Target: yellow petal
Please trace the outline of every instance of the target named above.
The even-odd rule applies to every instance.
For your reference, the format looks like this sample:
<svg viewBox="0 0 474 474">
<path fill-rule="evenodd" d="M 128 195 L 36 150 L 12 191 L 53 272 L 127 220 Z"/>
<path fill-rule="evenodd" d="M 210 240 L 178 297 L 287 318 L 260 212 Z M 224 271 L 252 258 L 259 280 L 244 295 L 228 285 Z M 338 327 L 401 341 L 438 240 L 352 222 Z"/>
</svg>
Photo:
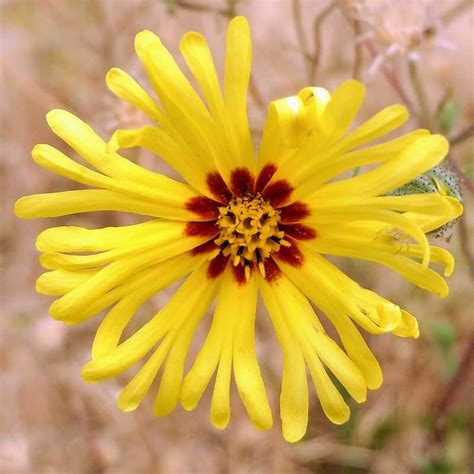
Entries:
<svg viewBox="0 0 474 474">
<path fill-rule="evenodd" d="M 148 170 L 113 152 L 107 148 L 107 144 L 93 131 L 91 127 L 74 115 L 64 110 L 56 109 L 49 112 L 46 117 L 49 125 L 54 133 L 62 139 L 75 150 L 88 162 L 101 172 L 109 176 L 123 181 L 134 182 L 165 189 L 176 190 L 182 187 L 182 183 L 178 183 L 171 179 Z"/>
<path fill-rule="evenodd" d="M 438 134 L 425 137 L 422 137 L 402 150 L 396 157 L 384 162 L 376 168 L 352 178 L 324 185 L 313 195 L 314 199 L 326 198 L 340 196 L 368 197 L 381 195 L 389 192 L 399 187 L 440 163 L 447 153 L 449 145 L 446 139 Z"/>
<path fill-rule="evenodd" d="M 110 191 L 108 190 L 82 190 L 30 195 L 20 198 L 15 204 L 15 216 L 23 218 L 55 217 L 80 213 L 102 211 L 119 211 L 155 217 L 166 217 L 177 216 L 173 211 L 170 216 L 170 211 L 167 207 L 158 205 L 152 202 L 134 198 Z M 184 220 L 186 215 L 189 216 L 189 212 L 184 209 L 180 217 Z"/>
<path fill-rule="evenodd" d="M 106 82 L 107 86 L 115 95 L 133 105 L 141 110 L 153 120 L 154 120 L 161 124 L 162 118 L 164 113 L 158 105 L 144 89 L 129 75 L 124 71 L 118 68 L 111 68 L 106 75 Z"/>
<path fill-rule="evenodd" d="M 79 286 L 93 276 L 98 270 L 81 270 L 77 271 L 59 270 L 55 270 L 53 271 L 45 272 L 36 280 L 36 291 L 41 294 L 50 296 L 63 295 L 75 288 Z"/>
<path fill-rule="evenodd" d="M 252 53 L 252 46 L 249 27 L 247 20 L 243 17 L 235 17 L 229 22 L 226 39 L 225 77 L 224 78 L 224 100 L 228 119 L 232 121 L 237 143 L 238 144 L 243 163 L 252 171 L 254 167 L 254 155 L 247 114 L 247 91 L 251 73 Z"/>
<path fill-rule="evenodd" d="M 399 127 L 409 119 L 409 111 L 403 105 L 392 105 L 382 110 L 351 132 L 339 143 L 337 148 L 339 152 L 351 149 L 382 137 Z"/>
<path fill-rule="evenodd" d="M 65 226 L 49 228 L 39 234 L 36 241 L 36 246 L 39 251 L 44 252 L 80 252 L 101 251 L 115 249 L 127 245 L 132 241 L 166 229 L 166 225 L 163 221 L 153 220 L 143 223 L 117 227 L 109 227 L 97 229 L 90 229 L 74 226 Z"/>
<path fill-rule="evenodd" d="M 140 253 L 135 253 L 116 260 L 103 268 L 82 285 L 76 288 L 54 302 L 50 308 L 50 313 L 55 319 L 72 320 L 94 303 L 97 299 L 132 275 L 137 274 L 137 272 L 154 264 L 180 254 L 194 247 L 197 243 L 194 238 L 187 237 L 170 243 L 164 246 L 153 247 Z"/>
<path fill-rule="evenodd" d="M 374 301 L 366 300 L 356 291 L 356 287 L 349 283 L 347 277 L 341 280 L 342 274 L 335 280 L 334 269 L 327 261 L 316 255 L 311 255 L 312 261 L 308 263 L 311 254 L 305 253 L 305 262 L 302 268 L 296 268 L 278 261 L 278 264 L 288 276 L 305 295 L 318 307 L 325 313 L 334 325 L 349 356 L 361 371 L 366 381 L 367 387 L 373 389 L 378 388 L 382 382 L 382 373 L 379 365 L 360 334 L 345 312 L 352 311 L 352 315 L 357 315 L 356 308 L 352 306 L 354 295 L 361 297 L 369 307 L 363 313 L 358 310 L 361 319 L 365 313 L 367 324 L 371 323 L 368 316 L 374 316 L 373 311 L 369 310 Z M 386 325 L 384 329 L 380 326 L 379 330 L 391 330 L 393 325 Z M 394 325 L 398 324 L 400 312 L 398 318 L 393 321 Z M 383 305 L 383 299 L 379 298 L 379 303 Z"/>
<path fill-rule="evenodd" d="M 335 238 L 330 236 L 324 237 L 318 232 L 318 238 L 311 242 L 308 242 L 308 247 L 319 253 L 349 257 L 370 260 L 384 265 L 399 273 L 408 280 L 421 288 L 437 293 L 442 297 L 448 296 L 448 288 L 444 279 L 432 270 L 423 266 L 416 262 L 398 253 L 392 247 L 390 252 L 374 249 L 373 242 L 364 240 L 357 240 L 352 237 L 347 236 L 340 238 Z"/>
<path fill-rule="evenodd" d="M 81 373 L 84 379 L 89 382 L 95 382 L 112 377 L 122 372 L 137 362 L 157 344 L 168 332 L 173 327 L 181 324 L 193 315 L 197 316 L 205 313 L 217 293 L 219 279 L 208 279 L 206 275 L 208 262 L 205 262 L 192 273 L 164 307 L 148 322 L 140 328 L 137 332 L 122 343 L 113 351 L 89 362 L 85 365 Z"/>
<path fill-rule="evenodd" d="M 249 417 L 256 428 L 263 430 L 270 429 L 273 423 L 272 416 L 255 351 L 255 338 L 254 329 L 258 287 L 257 272 L 253 272 L 248 282 L 241 284 L 237 283 L 232 277 L 228 280 L 227 289 L 225 279 L 221 291 L 226 293 L 227 307 L 228 312 L 235 308 L 236 316 L 236 323 L 233 347 L 233 364 L 236 384 L 243 404 L 247 411 Z M 235 305 L 235 301 L 239 301 L 239 306 Z"/>
<path fill-rule="evenodd" d="M 198 155 L 203 167 L 212 170 L 218 162 L 223 151 L 216 142 L 216 137 L 214 133 L 211 117 L 202 101 L 158 37 L 149 31 L 142 31 L 136 35 L 135 45 L 137 53 L 152 79 L 153 85 L 160 100 L 164 107 L 174 129 L 178 131 L 181 138 Z"/>
<path fill-rule="evenodd" d="M 117 346 L 124 330 L 138 309 L 152 296 L 194 270 L 206 257 L 195 257 L 188 254 L 183 254 L 154 265 L 138 275 L 134 275 L 132 281 L 107 293 L 107 297 L 112 293 L 122 292 L 122 300 L 119 295 L 114 298 L 119 302 L 109 311 L 101 322 L 96 332 L 92 348 L 92 358 L 96 359 L 114 350 Z M 98 298 L 91 307 L 100 305 L 100 298 Z"/>
<path fill-rule="evenodd" d="M 172 340 L 170 337 L 166 337 L 164 341 L 160 344 L 153 354 L 143 366 L 124 388 L 121 392 L 117 402 L 119 408 L 123 411 L 127 412 L 135 410 L 139 405 L 146 395 L 155 379 L 160 368 L 169 350 Z"/>
<path fill-rule="evenodd" d="M 397 155 L 405 148 L 420 138 L 430 134 L 428 130 L 421 129 L 406 134 L 392 140 L 373 146 L 353 151 L 343 151 L 348 148 L 344 144 L 344 140 L 329 149 L 326 153 L 318 154 L 310 150 L 307 155 L 309 162 L 303 165 L 303 177 L 291 196 L 295 200 L 305 199 L 316 191 L 325 183 L 331 179 L 338 176 L 350 169 L 365 165 L 372 164 L 389 160 L 393 158 Z"/>
<path fill-rule="evenodd" d="M 171 138 L 161 129 L 157 127 L 148 126 L 139 129 L 129 130 L 118 130 L 114 132 L 108 144 L 108 148 L 112 151 L 134 147 L 145 147 L 164 160 L 170 166 L 174 169 L 188 182 L 202 193 L 212 197 L 209 192 L 206 182 L 206 177 L 207 173 L 211 172 L 214 168 L 194 154 L 189 148 L 175 141 Z"/>
<path fill-rule="evenodd" d="M 211 403 L 210 419 L 213 426 L 218 429 L 224 429 L 228 424 L 230 420 L 230 386 L 232 370 L 232 338 L 223 346 L 220 358 L 212 396 Z"/>
<path fill-rule="evenodd" d="M 154 402 L 154 412 L 155 416 L 165 416 L 171 413 L 175 408 L 178 402 L 183 378 L 184 365 L 194 333 L 207 308 L 205 310 L 193 312 L 188 315 L 188 319 L 184 321 L 181 325 L 177 325 L 172 329 L 173 339 L 172 345 L 167 358 L 164 371 L 160 382 L 159 389 Z"/>
<path fill-rule="evenodd" d="M 308 221 L 317 228 L 317 223 L 348 223 L 356 221 L 379 221 L 400 229 L 419 243 L 423 250 L 423 255 L 422 264 L 427 267 L 430 257 L 430 247 L 426 236 L 420 227 L 411 220 L 407 218 L 402 214 L 392 211 L 366 208 L 363 206 L 359 208 L 355 206 L 350 209 L 343 208 L 339 210 L 336 209 L 332 212 L 323 213 L 316 215 L 312 214 Z"/>
<path fill-rule="evenodd" d="M 403 337 L 407 337 L 418 338 L 419 336 L 418 322 L 417 322 L 416 318 L 406 311 L 402 311 L 402 318 L 399 325 L 391 332 L 398 336 Z"/>
<path fill-rule="evenodd" d="M 365 88 L 360 82 L 353 80 L 349 80 L 340 84 L 331 95 L 331 99 L 325 108 L 321 118 L 321 129 L 326 136 L 330 137 L 332 142 L 339 140 L 347 131 L 359 110 L 365 95 Z"/>
</svg>

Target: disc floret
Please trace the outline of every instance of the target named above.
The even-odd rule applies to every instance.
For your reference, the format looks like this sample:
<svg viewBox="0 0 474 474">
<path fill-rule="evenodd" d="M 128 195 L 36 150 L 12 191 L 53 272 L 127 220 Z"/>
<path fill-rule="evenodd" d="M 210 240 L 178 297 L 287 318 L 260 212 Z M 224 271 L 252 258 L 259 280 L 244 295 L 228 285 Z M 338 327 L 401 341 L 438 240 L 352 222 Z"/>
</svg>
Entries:
<svg viewBox="0 0 474 474">
<path fill-rule="evenodd" d="M 274 209 L 270 204 L 258 194 L 254 196 L 235 197 L 230 200 L 228 206 L 219 208 L 219 216 L 217 222 L 220 232 L 215 242 L 221 249 L 224 256 L 229 256 L 234 266 L 243 265 L 247 279 L 249 277 L 252 264 L 257 265 L 261 273 L 265 276 L 264 260 L 268 258 L 273 252 L 277 252 L 281 246 L 291 246 L 289 242 L 284 239 L 285 233 L 277 228 L 280 220 L 280 211 Z"/>
</svg>

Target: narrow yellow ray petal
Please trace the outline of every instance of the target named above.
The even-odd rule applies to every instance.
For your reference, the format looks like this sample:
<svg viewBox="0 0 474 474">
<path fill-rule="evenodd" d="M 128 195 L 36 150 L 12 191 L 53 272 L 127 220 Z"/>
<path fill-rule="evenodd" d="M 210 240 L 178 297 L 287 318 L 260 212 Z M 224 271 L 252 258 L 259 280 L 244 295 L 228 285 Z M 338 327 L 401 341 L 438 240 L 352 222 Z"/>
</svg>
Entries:
<svg viewBox="0 0 474 474">
<path fill-rule="evenodd" d="M 306 122 L 307 116 L 302 99 L 296 96 L 293 96 L 272 101 L 269 105 L 267 119 L 264 128 L 258 156 L 258 167 L 260 172 L 268 164 L 280 165 L 286 161 L 294 152 L 296 148 L 301 142 L 307 131 Z"/>
<path fill-rule="evenodd" d="M 200 195 L 189 186 L 180 183 L 169 181 L 170 186 L 153 187 L 147 184 L 142 184 L 131 181 L 122 181 L 103 175 L 77 163 L 56 149 L 48 145 L 36 145 L 32 151 L 33 160 L 40 166 L 64 177 L 85 185 L 100 188 L 132 197 L 135 201 L 139 199 L 150 206 L 150 202 L 157 206 L 158 211 L 163 210 L 163 217 L 171 218 L 175 215 L 184 220 L 192 220 L 195 215 L 185 210 L 185 202 Z"/>
<path fill-rule="evenodd" d="M 423 250 L 423 255 L 422 264 L 427 267 L 430 257 L 430 247 L 426 236 L 420 227 L 411 220 L 407 218 L 402 214 L 393 211 L 374 209 L 374 210 L 362 207 L 358 208 L 354 206 L 351 210 L 343 209 L 340 210 L 336 209 L 331 213 L 312 215 L 309 220 L 317 229 L 317 223 L 324 223 L 328 224 L 332 222 L 336 223 L 347 223 L 357 221 L 369 221 L 371 220 L 384 222 L 390 225 L 401 229 L 418 242 Z"/>
<path fill-rule="evenodd" d="M 369 260 L 382 264 L 401 274 L 405 278 L 421 288 L 438 293 L 442 298 L 448 295 L 448 287 L 443 278 L 432 270 L 423 266 L 416 262 L 402 255 L 398 254 L 392 249 L 392 253 L 375 249 L 372 242 L 357 240 L 351 237 L 340 239 L 318 235 L 319 238 L 307 244 L 311 249 L 319 253 Z"/>
<path fill-rule="evenodd" d="M 154 402 L 154 414 L 159 417 L 168 415 L 175 409 L 178 402 L 183 378 L 184 366 L 191 342 L 198 324 L 204 315 L 204 312 L 197 311 L 196 313 L 191 313 L 186 321 L 181 325 L 177 325 L 172 329 L 173 341 L 165 365 L 164 371 L 160 382 L 159 389 Z"/>
<path fill-rule="evenodd" d="M 414 222 L 421 227 L 424 232 L 431 232 L 456 219 L 463 214 L 463 206 L 460 202 L 453 198 L 447 198 L 450 205 L 450 209 L 441 214 L 429 215 L 425 215 L 412 212 L 408 212 L 403 215 L 407 218 Z"/>
<path fill-rule="evenodd" d="M 332 142 L 339 140 L 347 131 L 359 110 L 365 95 L 365 88 L 360 82 L 353 80 L 348 80 L 337 87 L 331 96 L 330 100 L 325 108 L 321 118 L 321 129 L 326 136 L 330 137 Z"/>
<path fill-rule="evenodd" d="M 321 153 L 316 149 L 309 148 L 304 156 L 306 157 L 306 164 L 302 159 L 303 169 L 298 173 L 302 176 L 298 185 L 294 191 L 292 197 L 295 200 L 305 199 L 316 191 L 325 183 L 350 169 L 365 165 L 377 163 L 389 160 L 396 157 L 402 150 L 420 138 L 431 134 L 428 130 L 420 129 L 406 134 L 389 141 L 373 146 L 352 151 L 346 151 L 347 147 L 342 147 L 343 141 L 340 142 L 332 147 L 327 151 Z"/>
<path fill-rule="evenodd" d="M 306 298 L 286 277 L 281 277 L 272 284 L 273 292 L 273 299 L 279 303 L 283 313 L 286 317 L 288 324 L 296 339 L 302 344 L 309 343 L 322 361 L 341 382 L 352 397 L 359 403 L 366 400 L 366 386 L 364 378 L 358 367 L 354 364 L 332 339 L 327 336 L 311 306 Z"/>
<path fill-rule="evenodd" d="M 375 293 L 361 287 L 327 260 L 319 255 L 302 248 L 304 257 L 304 266 L 296 271 L 305 276 L 323 294 L 322 298 L 333 306 L 335 310 L 351 318 L 371 333 L 377 334 L 389 332 L 398 325 L 401 315 L 400 308 Z M 283 268 L 292 279 L 295 269 L 285 264 Z M 306 293 L 306 290 L 301 287 L 302 291 Z"/>
<path fill-rule="evenodd" d="M 234 168 L 245 166 L 254 173 L 254 156 L 246 156 L 242 153 L 235 123 L 236 117 L 228 114 L 225 108 L 217 75 L 211 53 L 203 36 L 197 33 L 190 32 L 183 37 L 180 44 L 180 50 L 187 64 L 203 93 L 213 117 L 216 138 L 221 142 L 221 147 L 226 150 L 226 156 L 217 163 L 218 168 L 223 176 L 229 176 Z"/>
<path fill-rule="evenodd" d="M 345 402 L 342 396 L 334 385 L 317 356 L 315 353 L 309 350 L 304 346 L 303 352 L 311 374 L 322 409 L 328 418 L 335 424 L 343 424 L 350 418 L 350 410 L 348 406 Z"/>
<path fill-rule="evenodd" d="M 403 105 L 392 105 L 383 109 L 360 126 L 343 138 L 337 147 L 339 152 L 346 151 L 382 137 L 399 127 L 409 119 L 409 111 Z"/>
<path fill-rule="evenodd" d="M 217 306 L 213 318 L 211 326 L 205 341 L 194 362 L 192 367 L 185 377 L 182 387 L 180 398 L 182 406 L 187 410 L 193 410 L 197 405 L 219 363 L 224 342 L 228 345 L 233 343 L 230 339 L 233 328 L 233 320 L 229 318 L 227 312 L 226 301 L 222 302 L 222 293 L 220 292 L 217 301 Z"/>
<path fill-rule="evenodd" d="M 122 390 L 117 401 L 118 407 L 123 411 L 127 412 L 135 410 L 142 401 L 148 392 L 163 362 L 167 355 L 173 339 L 168 335 L 158 347 L 143 366 Z"/>
<path fill-rule="evenodd" d="M 108 88 L 118 97 L 133 105 L 144 112 L 149 117 L 159 123 L 161 123 L 164 113 L 158 105 L 146 91 L 128 74 L 124 71 L 118 68 L 111 68 L 106 75 L 106 83 Z"/>
<path fill-rule="evenodd" d="M 291 308 L 291 313 L 286 313 L 287 309 L 284 305 L 285 301 L 293 302 L 292 295 L 288 290 L 288 282 L 286 277 L 282 277 L 272 285 L 262 278 L 260 280 L 260 290 L 277 336 L 283 353 L 283 366 L 280 402 L 280 414 L 282 422 L 283 437 L 289 442 L 295 442 L 301 439 L 306 432 L 308 420 L 308 390 L 305 361 L 300 347 L 290 331 L 286 322 L 287 318 L 291 318 L 296 308 Z M 281 293 L 282 299 L 275 295 Z"/>
<path fill-rule="evenodd" d="M 211 117 L 202 101 L 158 37 L 149 31 L 142 31 L 136 35 L 135 45 L 137 53 L 149 73 L 153 78 L 152 82 L 158 96 L 165 109 L 173 127 L 180 132 L 180 136 L 199 156 L 203 167 L 211 171 L 217 162 L 222 151 L 216 142 Z"/>
<path fill-rule="evenodd" d="M 106 144 L 93 130 L 90 126 L 74 115 L 64 110 L 56 109 L 49 112 L 46 117 L 49 125 L 53 132 L 75 150 L 88 162 L 101 172 L 116 179 L 135 182 L 159 188 L 177 191 L 187 186 L 167 177 L 150 171 L 111 151 Z"/>
<path fill-rule="evenodd" d="M 368 388 L 375 389 L 382 384 L 382 373 L 379 365 L 357 329 L 345 313 L 349 301 L 344 300 L 352 300 L 354 287 L 348 286 L 341 288 L 339 279 L 328 277 L 326 270 L 331 268 L 323 258 L 317 258 L 318 264 L 309 264 L 306 260 L 303 267 L 297 269 L 279 261 L 278 264 L 288 276 L 307 297 L 326 314 L 335 327 L 349 356 L 361 371 L 365 379 Z M 305 261 L 310 254 L 305 253 Z M 395 325 L 398 324 L 399 319 L 394 321 Z M 390 325 L 385 329 L 390 331 Z M 319 267 L 324 264 L 323 270 Z M 331 287 L 326 286 L 331 283 Z"/>
<path fill-rule="evenodd" d="M 333 223 L 325 224 L 318 224 L 317 229 L 318 241 L 327 242 L 340 243 L 346 245 L 360 246 L 361 249 L 366 248 L 392 255 L 398 255 L 406 257 L 413 257 L 417 259 L 421 259 L 423 255 L 423 251 L 419 245 L 404 241 L 405 236 L 400 234 L 399 229 L 394 228 L 382 222 L 371 221 L 369 222 L 341 223 L 337 225 Z M 439 247 L 430 245 L 430 261 L 434 263 L 438 262 L 444 264 L 444 276 L 449 277 L 452 273 L 454 269 L 454 258 L 446 249 Z M 311 246 L 318 245 L 316 241 L 312 241 L 307 244 Z M 404 216 L 412 220 L 409 213 L 405 213 Z"/>
<path fill-rule="evenodd" d="M 125 295 L 106 315 L 97 329 L 92 347 L 92 358 L 96 359 L 114 350 L 118 344 L 125 328 L 140 306 L 152 296 L 194 270 L 206 258 L 202 256 L 197 257 L 187 254 L 183 254 L 157 264 L 137 276 L 133 276 L 133 281 L 127 285 L 127 291 L 122 291 Z M 94 304 L 98 303 L 97 299 Z"/>
<path fill-rule="evenodd" d="M 243 17 L 235 17 L 229 22 L 226 39 L 225 77 L 224 78 L 224 100 L 228 119 L 232 121 L 237 143 L 242 161 L 253 173 L 254 170 L 254 156 L 253 145 L 250 132 L 247 114 L 247 91 L 251 73 L 252 53 L 252 46 L 249 27 L 247 20 Z"/>
<path fill-rule="evenodd" d="M 111 250 L 89 255 L 75 255 L 53 252 L 44 253 L 40 258 L 40 263 L 45 267 L 49 269 L 54 269 L 63 268 L 68 269 L 91 268 L 98 267 L 141 252 L 153 251 L 154 262 L 158 262 L 189 250 L 206 241 L 210 237 L 191 237 L 185 235 L 186 224 L 172 221 L 158 221 L 155 226 L 149 228 L 149 232 L 146 228 L 141 234 L 136 236 L 133 240 L 127 241 Z M 150 232 L 154 227 L 157 232 Z"/>
<path fill-rule="evenodd" d="M 206 274 L 209 262 L 205 262 L 192 273 L 164 307 L 148 322 L 143 326 L 132 336 L 122 343 L 113 351 L 97 359 L 93 359 L 85 365 L 81 373 L 84 379 L 89 382 L 95 382 L 112 377 L 125 370 L 137 362 L 157 344 L 162 337 L 175 325 L 180 325 L 192 315 L 201 315 L 206 312 L 217 292 L 219 279 L 208 279 Z"/>
<path fill-rule="evenodd" d="M 307 87 L 298 92 L 298 96 L 303 100 L 305 107 L 310 129 L 316 128 L 321 130 L 322 124 L 322 117 L 327 105 L 331 99 L 331 94 L 325 89 L 321 87 Z"/>
<path fill-rule="evenodd" d="M 132 275 L 143 269 L 189 250 L 198 244 L 194 238 L 184 238 L 172 243 L 171 241 L 170 246 L 160 246 L 136 254 L 128 255 L 113 262 L 103 268 L 82 285 L 76 288 L 62 297 L 56 300 L 50 307 L 50 313 L 55 319 L 68 320 L 73 319 L 80 314 L 87 311 L 88 307 L 93 305 L 97 299 Z"/>
<path fill-rule="evenodd" d="M 145 147 L 164 160 L 170 166 L 174 169 L 188 182 L 202 193 L 209 195 L 209 190 L 206 184 L 206 174 L 213 169 L 209 164 L 201 160 L 199 156 L 195 155 L 188 147 L 184 147 L 171 138 L 160 128 L 151 126 L 147 126 L 139 129 L 127 130 L 116 130 L 112 136 L 108 144 L 108 149 L 115 151 L 135 147 Z"/>
<path fill-rule="evenodd" d="M 446 139 L 440 135 L 430 135 L 419 139 L 405 148 L 394 158 L 384 162 L 376 168 L 352 178 L 324 185 L 313 195 L 314 199 L 319 199 L 340 196 L 366 197 L 382 195 L 399 187 L 440 163 L 447 153 L 449 145 Z"/>
<path fill-rule="evenodd" d="M 459 202 L 454 198 L 448 197 L 435 193 L 427 193 L 425 194 L 414 194 L 399 196 L 390 196 L 368 197 L 363 198 L 357 197 L 352 197 L 326 198 L 319 200 L 308 200 L 311 212 L 315 217 L 312 219 L 316 220 L 321 216 L 344 210 L 348 213 L 362 209 L 369 211 L 375 209 L 387 209 L 400 212 L 413 212 L 419 214 L 435 215 L 439 214 L 443 215 L 450 214 L 453 207 L 458 207 Z"/>
<path fill-rule="evenodd" d="M 403 337 L 407 337 L 418 338 L 419 336 L 418 322 L 417 322 L 416 318 L 406 311 L 404 309 L 402 312 L 402 318 L 399 325 L 391 332 L 398 336 Z"/>
<path fill-rule="evenodd" d="M 241 398 L 249 417 L 256 428 L 263 430 L 270 429 L 273 423 L 272 416 L 256 355 L 255 346 L 255 334 L 254 330 L 258 288 L 258 281 L 256 272 L 253 273 L 245 284 L 238 284 L 232 277 L 228 280 L 224 279 L 221 290 L 224 294 L 227 301 L 227 311 L 236 310 L 236 323 L 233 347 L 233 364 L 236 384 Z M 239 306 L 235 305 L 235 301 L 239 301 Z"/>
<path fill-rule="evenodd" d="M 41 294 L 50 296 L 63 295 L 82 284 L 95 274 L 98 270 L 81 270 L 77 271 L 59 270 L 55 270 L 53 271 L 45 272 L 36 280 L 36 291 Z"/>
<path fill-rule="evenodd" d="M 218 429 L 225 429 L 230 420 L 230 386 L 232 371 L 232 338 L 228 338 L 230 339 L 223 345 L 218 367 L 211 401 L 210 420 L 213 426 Z"/>
<path fill-rule="evenodd" d="M 109 227 L 97 229 L 87 229 L 82 227 L 72 226 L 64 226 L 48 228 L 39 234 L 36 241 L 36 246 L 39 251 L 44 252 L 76 252 L 99 251 L 109 250 L 127 245 L 134 239 L 159 232 L 166 229 L 166 222 L 157 220 L 152 220 L 144 223 L 115 227 Z"/>
<path fill-rule="evenodd" d="M 22 197 L 15 203 L 15 216 L 23 218 L 55 217 L 80 213 L 102 211 L 119 211 L 154 217 L 158 217 L 183 220 L 188 220 L 190 215 L 184 206 L 180 209 L 149 201 L 106 190 L 88 189 L 31 195 Z"/>
</svg>

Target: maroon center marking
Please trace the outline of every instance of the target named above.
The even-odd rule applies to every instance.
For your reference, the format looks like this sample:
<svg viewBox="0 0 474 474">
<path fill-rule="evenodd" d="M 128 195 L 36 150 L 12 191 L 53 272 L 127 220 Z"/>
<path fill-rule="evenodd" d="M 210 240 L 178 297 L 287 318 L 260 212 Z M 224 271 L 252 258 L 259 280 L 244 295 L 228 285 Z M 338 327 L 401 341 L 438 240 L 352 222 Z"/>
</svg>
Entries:
<svg viewBox="0 0 474 474">
<path fill-rule="evenodd" d="M 271 257 L 266 259 L 265 259 L 264 263 L 265 271 L 265 279 L 270 282 L 276 281 L 281 275 L 282 273 L 281 269 L 278 266 L 272 258 Z"/>
<path fill-rule="evenodd" d="M 236 266 L 232 266 L 232 268 L 233 274 L 235 279 L 239 285 L 243 285 L 247 283 L 246 277 L 245 274 L 245 269 L 243 265 L 240 264 Z M 253 269 L 253 265 L 250 265 L 250 270 L 252 273 Z"/>
<path fill-rule="evenodd" d="M 293 266 L 297 267 L 301 267 L 304 262 L 304 257 L 302 253 L 297 246 L 295 242 L 292 241 L 291 247 L 281 246 L 278 252 L 271 254 L 276 257 L 280 260 Z"/>
<path fill-rule="evenodd" d="M 309 207 L 304 203 L 300 201 L 296 201 L 290 205 L 279 209 L 280 213 L 281 223 L 293 223 L 298 222 L 310 215 Z"/>
<path fill-rule="evenodd" d="M 229 259 L 229 256 L 225 256 L 221 253 L 219 253 L 217 257 L 210 261 L 208 268 L 207 273 L 208 278 L 215 278 L 221 274 L 222 274 L 225 269 L 226 266 Z"/>
<path fill-rule="evenodd" d="M 278 180 L 265 188 L 262 193 L 263 198 L 270 201 L 271 205 L 275 208 L 279 207 L 287 201 L 291 194 L 293 190 L 293 188 L 288 181 L 284 180 Z"/>
<path fill-rule="evenodd" d="M 226 203 L 231 199 L 232 195 L 230 191 L 220 175 L 217 171 L 214 171 L 207 174 L 206 182 L 210 191 L 219 201 L 219 202 Z"/>
<path fill-rule="evenodd" d="M 183 233 L 187 236 L 194 237 L 211 237 L 218 234 L 219 230 L 215 223 L 215 222 L 188 222 Z"/>
<path fill-rule="evenodd" d="M 199 196 L 191 198 L 187 201 L 185 205 L 186 209 L 196 214 L 204 219 L 216 220 L 219 216 L 219 212 L 218 207 L 222 206 L 220 203 L 204 196 Z"/>
<path fill-rule="evenodd" d="M 254 182 L 253 176 L 247 168 L 236 168 L 231 174 L 231 186 L 232 192 L 236 195 L 241 197 L 253 194 Z"/>
<path fill-rule="evenodd" d="M 255 190 L 256 193 L 261 192 L 268 183 L 276 171 L 277 170 L 277 166 L 273 163 L 269 163 L 264 166 L 260 172 L 256 181 Z"/>
<path fill-rule="evenodd" d="M 213 251 L 218 248 L 214 242 L 214 240 L 210 240 L 200 245 L 191 250 L 191 254 L 193 255 L 197 255 L 205 253 L 209 253 Z"/>
<path fill-rule="evenodd" d="M 315 238 L 317 234 L 314 229 L 305 225 L 295 223 L 297 224 L 292 224 L 288 225 L 280 224 L 279 229 L 286 233 L 284 234 L 299 240 L 310 240 Z"/>
</svg>

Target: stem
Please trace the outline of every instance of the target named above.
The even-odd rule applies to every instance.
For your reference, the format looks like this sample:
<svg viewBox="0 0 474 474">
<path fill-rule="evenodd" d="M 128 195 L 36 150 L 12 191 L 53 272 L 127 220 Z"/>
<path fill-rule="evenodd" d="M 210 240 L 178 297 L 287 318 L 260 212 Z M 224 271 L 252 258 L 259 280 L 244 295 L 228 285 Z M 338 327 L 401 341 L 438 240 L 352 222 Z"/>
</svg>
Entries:
<svg viewBox="0 0 474 474">
<path fill-rule="evenodd" d="M 420 77 L 417 65 L 418 64 L 414 61 L 409 60 L 408 63 L 409 76 L 416 96 L 419 107 L 419 111 L 420 121 L 421 125 L 429 129 L 432 129 L 432 121 L 426 91 Z"/>
<path fill-rule="evenodd" d="M 467 9 L 473 6 L 472 0 L 463 0 L 447 11 L 442 15 L 440 19 L 443 24 L 447 24 L 454 20 Z"/>
<path fill-rule="evenodd" d="M 362 31 L 360 23 L 358 19 L 354 18 L 351 23 L 352 23 L 352 27 L 354 36 L 354 60 L 352 72 L 352 77 L 357 80 L 359 80 L 361 75 L 361 69 L 363 61 L 363 51 L 361 42 L 357 40 L 361 36 Z"/>
<path fill-rule="evenodd" d="M 301 10 L 301 5 L 300 0 L 292 0 L 292 11 L 298 43 L 304 57 L 307 61 L 306 66 L 308 69 L 308 76 L 311 76 L 311 64 L 313 61 L 313 57 L 309 49 L 306 35 L 303 24 Z"/>
<path fill-rule="evenodd" d="M 310 83 L 313 84 L 317 76 L 317 72 L 320 62 L 322 46 L 322 41 L 321 28 L 324 21 L 331 12 L 335 9 L 336 5 L 335 3 L 331 2 L 328 6 L 321 11 L 314 19 L 313 24 L 313 31 L 314 53 L 312 57 L 310 73 Z"/>
<path fill-rule="evenodd" d="M 474 137 L 474 124 L 471 124 L 449 140 L 450 142 L 450 146 L 451 148 L 459 144 L 460 144 L 466 140 Z"/>
</svg>

